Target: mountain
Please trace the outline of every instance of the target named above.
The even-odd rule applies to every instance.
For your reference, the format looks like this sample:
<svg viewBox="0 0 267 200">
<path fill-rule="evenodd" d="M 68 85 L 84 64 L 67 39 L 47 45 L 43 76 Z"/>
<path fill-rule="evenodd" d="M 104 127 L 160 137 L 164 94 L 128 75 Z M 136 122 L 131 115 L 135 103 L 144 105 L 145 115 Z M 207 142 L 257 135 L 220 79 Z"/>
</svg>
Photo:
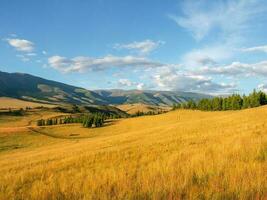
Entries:
<svg viewBox="0 0 267 200">
<path fill-rule="evenodd" d="M 145 91 L 137 90 L 119 90 L 115 89 L 113 90 L 97 90 L 93 92 L 95 92 L 106 99 L 110 104 L 128 104 L 141 103 L 151 105 L 168 105 L 170 106 L 174 104 L 174 103 L 183 102 L 190 100 L 196 100 L 196 101 L 203 98 L 211 98 L 211 96 L 209 95 L 194 93 L 189 92 L 169 91 L 163 91 L 143 90 Z"/>
<path fill-rule="evenodd" d="M 171 105 L 175 103 L 187 101 L 191 99 L 196 100 L 203 98 L 210 98 L 211 96 L 202 94 L 186 92 L 164 91 L 151 91 L 129 90 L 98 90 L 92 91 L 79 87 L 77 87 L 58 82 L 45 79 L 31 75 L 22 73 L 12 73 L 0 72 L 0 96 L 10 97 L 45 103 L 69 103 L 81 105 L 114 105 L 121 104 L 142 103 L 152 105 Z"/>
<path fill-rule="evenodd" d="M 0 96 L 4 96 L 17 98 L 35 101 L 42 102 L 64 103 L 87 104 L 109 104 L 103 98 L 96 93 L 79 87 L 76 87 L 54 81 L 48 80 L 38 77 L 27 74 L 19 73 L 12 73 L 0 72 L 0 86 L 1 84 L 0 92 Z"/>
</svg>

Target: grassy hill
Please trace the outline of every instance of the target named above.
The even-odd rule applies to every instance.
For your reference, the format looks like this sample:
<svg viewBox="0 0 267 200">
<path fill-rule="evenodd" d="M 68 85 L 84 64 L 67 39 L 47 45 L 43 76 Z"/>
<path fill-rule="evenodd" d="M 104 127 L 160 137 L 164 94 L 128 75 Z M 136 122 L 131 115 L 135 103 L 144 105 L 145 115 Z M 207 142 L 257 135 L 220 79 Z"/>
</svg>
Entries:
<svg viewBox="0 0 267 200">
<path fill-rule="evenodd" d="M 0 97 L 7 97 L 18 98 L 26 100 L 44 103 L 62 104 L 63 103 L 85 105 L 108 105 L 113 104 L 117 105 L 119 104 L 140 103 L 152 105 L 168 105 L 170 106 L 176 103 L 187 101 L 191 99 L 196 100 L 206 97 L 210 97 L 211 96 L 194 93 L 179 92 L 157 91 L 145 91 L 131 90 L 127 91 L 121 90 L 103 90 L 91 91 L 86 89 L 65 84 L 49 80 L 27 74 L 17 73 L 12 73 L 0 72 Z"/>
<path fill-rule="evenodd" d="M 118 108 L 123 111 L 124 111 L 129 114 L 136 114 L 137 112 L 141 112 L 145 113 L 149 112 L 153 112 L 157 113 L 161 111 L 167 111 L 171 110 L 171 107 L 163 106 L 157 106 L 149 105 L 145 104 L 138 103 L 134 104 L 123 104 L 116 106 Z"/>
<path fill-rule="evenodd" d="M 203 94 L 193 93 L 188 92 L 170 91 L 158 91 L 146 90 L 142 91 L 138 90 L 122 90 L 115 89 L 111 90 L 98 90 L 94 91 L 112 104 L 137 104 L 137 103 L 149 105 L 160 106 L 171 106 L 175 103 L 180 103 L 185 102 L 189 100 L 195 100 L 195 101 L 199 100 L 203 98 L 211 98 L 211 96 Z"/>
<path fill-rule="evenodd" d="M 96 104 L 109 104 L 105 100 L 100 97 L 97 93 L 81 88 L 49 80 L 27 74 L 17 73 L 10 73 L 0 72 L 0 86 L 1 84 L 0 92 L 0 96 L 19 98 L 27 100 L 41 102 L 45 103 L 49 102 L 56 103 L 69 103 L 89 105 Z"/>
<path fill-rule="evenodd" d="M 21 108 L 25 109 L 27 107 L 33 108 L 42 106 L 45 107 L 51 108 L 56 106 L 56 105 L 40 103 L 30 102 L 32 101 L 26 101 L 18 99 L 5 97 L 0 97 L 0 110 L 9 109 L 17 109 Z"/>
<path fill-rule="evenodd" d="M 267 199 L 267 106 L 239 111 L 207 112 L 184 110 L 179 110 L 160 115 L 114 120 L 100 128 L 90 129 L 82 128 L 80 124 L 62 125 L 40 128 L 33 126 L 26 128 L 21 125 L 16 131 L 12 131 L 21 120 L 34 120 L 39 113 L 35 113 L 30 116 L 17 118 L 15 122 L 8 120 L 9 126 L 7 128 L 7 120 L 0 118 L 0 199 Z M 71 138 L 73 133 L 79 133 L 82 139 L 76 138 Z M 43 112 L 42 116 L 56 114 Z"/>
</svg>

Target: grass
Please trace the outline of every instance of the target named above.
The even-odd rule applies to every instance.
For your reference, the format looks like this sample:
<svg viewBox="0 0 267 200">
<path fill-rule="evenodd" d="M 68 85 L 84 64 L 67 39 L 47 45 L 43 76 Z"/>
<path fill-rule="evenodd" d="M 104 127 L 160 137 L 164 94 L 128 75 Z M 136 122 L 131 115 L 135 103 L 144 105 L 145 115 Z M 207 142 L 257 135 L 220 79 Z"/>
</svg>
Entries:
<svg viewBox="0 0 267 200">
<path fill-rule="evenodd" d="M 0 135 L 0 155 L 9 152 L 13 150 L 17 150 L 19 151 L 27 149 L 31 149 L 42 146 L 45 146 L 51 143 L 56 143 L 56 141 L 52 138 L 41 135 L 35 132 L 33 132 L 27 129 L 23 129 L 25 130 L 20 130 L 13 133 L 3 133 L 3 131 Z"/>
<path fill-rule="evenodd" d="M 21 108 L 25 109 L 27 107 L 33 108 L 42 106 L 45 107 L 55 107 L 55 105 L 41 103 L 37 103 L 23 100 L 16 99 L 14 98 L 4 97 L 0 97 L 0 109 L 9 109 L 9 108 L 13 109 L 17 109 Z"/>
<path fill-rule="evenodd" d="M 5 149 L 0 152 L 0 199 L 267 199 L 267 193 L 267 107 L 258 108 L 239 111 L 215 112 L 207 112 L 183 110 L 174 111 L 161 115 L 117 120 L 106 126 L 94 129 L 86 129 L 77 124 L 41 128 L 32 127 L 34 131 L 28 129 L 24 132 L 0 133 L 5 135 L 5 141 L 0 143 L 1 148 L 19 144 L 21 148 L 13 148 Z M 69 138 L 72 133 L 79 134 L 82 138 Z"/>
<path fill-rule="evenodd" d="M 70 114 L 56 112 L 52 111 L 43 111 L 34 110 L 26 112 L 23 116 L 14 116 L 0 115 L 0 134 L 6 127 L 6 129 L 10 128 L 12 130 L 17 130 L 17 128 L 24 128 L 28 126 L 31 126 L 36 125 L 36 121 L 39 119 L 45 119 L 50 118 L 55 116 L 64 115 L 68 115 Z"/>
<path fill-rule="evenodd" d="M 154 112 L 163 111 L 168 111 L 172 108 L 171 107 L 163 106 L 158 106 L 148 105 L 140 103 L 135 103 L 137 104 L 126 104 L 118 105 L 117 108 L 126 112 L 129 114 L 136 114 L 139 110 L 139 112 L 143 112 L 146 113 L 150 111 Z"/>
<path fill-rule="evenodd" d="M 98 137 L 101 135 L 105 134 L 105 132 L 99 128 L 91 129 L 85 128 L 81 125 L 83 124 L 67 124 L 65 125 L 60 125 L 44 127 L 40 127 L 32 129 L 34 131 L 43 135 L 46 135 L 55 138 L 70 139 L 74 139 L 89 138 Z M 114 124 L 114 123 L 119 120 L 109 120 L 111 121 L 106 121 L 104 126 L 110 126 Z M 107 133 L 108 135 L 110 134 L 108 133 Z"/>
</svg>

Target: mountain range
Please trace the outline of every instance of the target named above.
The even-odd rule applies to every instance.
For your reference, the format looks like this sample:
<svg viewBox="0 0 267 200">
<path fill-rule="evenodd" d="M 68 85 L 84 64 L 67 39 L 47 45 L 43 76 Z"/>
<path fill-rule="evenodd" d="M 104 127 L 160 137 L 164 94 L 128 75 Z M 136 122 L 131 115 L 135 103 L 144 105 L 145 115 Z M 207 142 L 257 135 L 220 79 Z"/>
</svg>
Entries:
<svg viewBox="0 0 267 200">
<path fill-rule="evenodd" d="M 212 96 L 203 94 L 187 92 L 173 91 L 135 90 L 121 90 L 117 89 L 107 90 L 90 90 L 46 79 L 23 73 L 14 73 L 0 72 L 0 96 L 10 97 L 27 100 L 38 102 L 59 104 L 62 103 L 68 103 L 82 105 L 112 105 L 127 104 L 140 103 L 161 106 L 170 106 L 175 103 L 184 102 L 190 100 L 198 100 L 202 98 L 209 98 Z"/>
</svg>

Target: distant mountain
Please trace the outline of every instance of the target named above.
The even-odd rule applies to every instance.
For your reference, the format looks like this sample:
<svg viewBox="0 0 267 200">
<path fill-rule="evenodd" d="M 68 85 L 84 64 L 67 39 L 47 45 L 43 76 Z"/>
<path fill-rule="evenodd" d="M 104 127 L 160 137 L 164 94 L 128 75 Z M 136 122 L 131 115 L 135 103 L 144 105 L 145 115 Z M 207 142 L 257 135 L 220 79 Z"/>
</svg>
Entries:
<svg viewBox="0 0 267 200">
<path fill-rule="evenodd" d="M 187 92 L 171 91 L 163 91 L 143 90 L 145 91 L 137 90 L 121 90 L 116 89 L 112 90 L 97 90 L 93 91 L 95 92 L 101 96 L 111 104 L 128 104 L 141 103 L 151 105 L 168 105 L 170 106 L 174 104 L 174 103 L 185 102 L 189 100 L 196 100 L 196 101 L 203 98 L 212 98 L 210 97 L 212 96 L 203 94 Z"/>
<path fill-rule="evenodd" d="M 101 90 L 91 91 L 86 89 L 65 84 L 58 82 L 45 79 L 27 74 L 19 73 L 12 73 L 0 72 L 0 96 L 12 97 L 22 99 L 38 102 L 53 103 L 69 103 L 83 105 L 101 105 L 141 103 L 153 105 L 171 105 L 175 103 L 187 101 L 191 99 L 197 100 L 203 98 L 208 98 L 212 96 L 202 94 L 183 92 L 161 91 L 150 91 L 128 90 Z"/>
<path fill-rule="evenodd" d="M 86 104 L 109 104 L 103 98 L 96 93 L 82 88 L 69 85 L 45 79 L 27 74 L 19 73 L 10 73 L 0 72 L 0 96 L 14 97 L 17 98 L 24 99 L 41 102 L 65 103 Z"/>
</svg>

